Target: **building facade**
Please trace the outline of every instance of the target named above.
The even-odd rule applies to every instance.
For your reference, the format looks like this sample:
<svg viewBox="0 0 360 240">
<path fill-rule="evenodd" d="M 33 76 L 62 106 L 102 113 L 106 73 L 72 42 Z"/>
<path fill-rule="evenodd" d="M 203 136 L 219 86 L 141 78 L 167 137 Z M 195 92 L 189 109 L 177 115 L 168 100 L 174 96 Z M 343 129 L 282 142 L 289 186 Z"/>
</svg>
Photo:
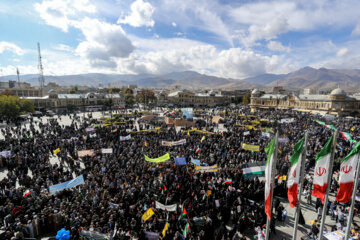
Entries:
<svg viewBox="0 0 360 240">
<path fill-rule="evenodd" d="M 309 112 L 315 112 L 327 114 L 346 115 L 359 115 L 360 111 L 360 95 L 354 95 L 348 96 L 342 89 L 338 88 L 332 91 L 330 95 L 318 94 L 271 94 L 261 93 L 256 89 L 252 90 L 251 96 L 250 105 L 252 112 L 256 112 L 257 109 L 292 109 L 300 111 Z"/>
<path fill-rule="evenodd" d="M 92 92 L 84 94 L 57 94 L 56 91 L 50 91 L 48 95 L 43 97 L 22 97 L 25 99 L 31 100 L 34 104 L 36 110 L 53 110 L 57 112 L 73 110 L 83 110 L 87 108 L 85 107 L 91 106 L 104 105 L 107 101 L 111 99 L 113 108 L 115 108 L 124 104 L 123 98 L 118 94 L 100 94 Z"/>
</svg>

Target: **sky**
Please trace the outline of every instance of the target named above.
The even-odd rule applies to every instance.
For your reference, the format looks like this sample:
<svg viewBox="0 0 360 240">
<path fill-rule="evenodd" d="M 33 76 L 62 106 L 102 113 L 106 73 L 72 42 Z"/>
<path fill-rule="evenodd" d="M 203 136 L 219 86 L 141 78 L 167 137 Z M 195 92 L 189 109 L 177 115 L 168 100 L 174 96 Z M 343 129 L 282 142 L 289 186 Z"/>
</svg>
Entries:
<svg viewBox="0 0 360 240">
<path fill-rule="evenodd" d="M 266 73 L 287 73 L 306 66 L 318 68 L 360 68 L 360 0 L 354 0 L 189 0 L 36 0 L 1 0 L 0 5 L 0 76 L 15 75 L 17 66 L 22 74 L 38 74 L 37 42 L 41 45 L 42 62 L 45 75 L 65 75 L 91 73 L 132 74 L 161 74 L 188 70 L 221 77 L 241 79 Z"/>
</svg>

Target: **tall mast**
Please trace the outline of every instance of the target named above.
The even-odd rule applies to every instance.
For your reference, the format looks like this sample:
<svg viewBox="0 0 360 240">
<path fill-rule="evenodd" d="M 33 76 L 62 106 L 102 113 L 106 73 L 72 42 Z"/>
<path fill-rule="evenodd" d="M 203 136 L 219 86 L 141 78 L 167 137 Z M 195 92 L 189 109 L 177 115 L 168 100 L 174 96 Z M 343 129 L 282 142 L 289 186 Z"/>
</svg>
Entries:
<svg viewBox="0 0 360 240">
<path fill-rule="evenodd" d="M 42 98 L 43 94 L 43 90 L 45 82 L 43 71 L 42 61 L 41 58 L 42 60 L 40 49 L 40 43 L 37 43 L 38 49 L 38 60 L 39 78 L 40 95 Z"/>
<path fill-rule="evenodd" d="M 17 78 L 19 89 L 20 87 L 20 73 L 18 67 L 17 69 Z"/>
</svg>

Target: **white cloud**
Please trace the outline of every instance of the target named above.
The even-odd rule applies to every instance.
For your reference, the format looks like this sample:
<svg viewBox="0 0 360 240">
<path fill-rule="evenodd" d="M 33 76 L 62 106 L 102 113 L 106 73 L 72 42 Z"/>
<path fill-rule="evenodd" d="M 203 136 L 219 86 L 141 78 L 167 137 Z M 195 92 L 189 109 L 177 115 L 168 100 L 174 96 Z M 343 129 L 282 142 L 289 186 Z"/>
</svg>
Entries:
<svg viewBox="0 0 360 240">
<path fill-rule="evenodd" d="M 59 28 L 63 31 L 67 32 L 70 25 L 72 25 L 73 21 L 82 17 L 82 13 L 96 13 L 96 7 L 88 2 L 88 0 L 75 0 L 77 1 L 69 0 L 47 0 L 40 3 L 35 3 L 34 6 L 36 11 L 39 12 L 41 18 L 45 20 L 46 24 Z"/>
<path fill-rule="evenodd" d="M 360 19 L 359 19 L 356 25 L 351 34 L 352 35 L 360 35 Z"/>
<path fill-rule="evenodd" d="M 336 54 L 337 57 L 341 57 L 345 56 L 348 52 L 348 49 L 346 48 L 342 48 L 338 50 Z"/>
<path fill-rule="evenodd" d="M 175 27 L 177 26 L 176 22 L 172 22 L 172 26 Z"/>
<path fill-rule="evenodd" d="M 276 38 L 279 34 L 286 33 L 290 31 L 310 31 L 322 27 L 327 27 L 331 26 L 335 28 L 352 25 L 357 21 L 358 15 L 358 10 L 360 7 L 360 1 L 355 0 L 343 1 L 328 1 L 324 0 L 310 1 L 305 0 L 291 1 L 280 0 L 280 1 L 252 2 L 235 7 L 228 8 L 227 13 L 234 22 L 233 26 L 237 30 L 241 32 L 240 39 L 247 46 L 253 45 L 257 41 L 263 39 L 267 40 Z"/>
<path fill-rule="evenodd" d="M 23 50 L 15 44 L 4 41 L 1 41 L 0 44 L 0 54 L 6 51 L 9 51 L 15 53 L 17 55 L 22 55 L 26 52 Z"/>
<path fill-rule="evenodd" d="M 128 57 L 130 53 L 134 50 L 134 47 L 130 40 L 127 37 L 121 26 L 100 21 L 96 19 L 85 18 L 80 22 L 76 23 L 74 26 L 80 29 L 85 36 L 86 40 L 80 43 L 75 51 L 81 56 L 87 58 L 90 62 L 92 66 L 108 68 L 116 68 L 116 58 L 123 58 Z"/>
<path fill-rule="evenodd" d="M 154 14 L 155 9 L 149 2 L 145 2 L 142 0 L 137 0 L 131 4 L 131 13 L 123 19 L 119 18 L 117 22 L 117 23 L 122 24 L 129 24 L 130 26 L 137 27 L 145 26 L 149 27 L 153 27 L 155 23 L 155 22 L 152 18 L 153 12 Z"/>
<path fill-rule="evenodd" d="M 268 42 L 267 47 L 269 50 L 281 52 L 291 52 L 290 47 L 283 46 L 281 42 L 273 41 L 269 41 L 269 44 Z"/>
</svg>

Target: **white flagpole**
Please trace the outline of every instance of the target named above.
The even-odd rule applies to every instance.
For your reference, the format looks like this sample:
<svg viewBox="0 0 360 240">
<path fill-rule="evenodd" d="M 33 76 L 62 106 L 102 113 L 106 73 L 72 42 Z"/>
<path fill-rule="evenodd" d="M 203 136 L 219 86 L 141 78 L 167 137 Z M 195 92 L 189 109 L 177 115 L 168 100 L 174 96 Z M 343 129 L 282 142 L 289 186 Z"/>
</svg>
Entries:
<svg viewBox="0 0 360 240">
<path fill-rule="evenodd" d="M 274 157 L 271 172 L 271 184 L 270 182 L 271 190 L 271 195 L 270 193 L 271 201 L 270 205 L 271 213 L 271 217 L 272 215 L 273 198 L 274 186 L 274 174 L 277 160 L 278 150 L 278 132 L 277 130 L 275 137 L 275 144 Z M 271 218 L 270 221 L 267 217 L 266 230 L 266 236 L 265 240 L 269 240 L 270 226 Z"/>
<path fill-rule="evenodd" d="M 359 155 L 358 153 L 357 162 L 357 168 L 356 173 L 353 190 L 352 194 L 351 205 L 347 222 L 346 232 L 345 236 L 345 240 L 348 240 L 350 235 L 350 230 L 352 221 L 352 217 L 354 209 L 355 199 L 356 193 L 358 186 L 358 181 L 360 168 L 359 159 Z"/>
<path fill-rule="evenodd" d="M 328 202 L 328 197 L 329 189 L 331 185 L 331 181 L 332 175 L 333 165 L 336 147 L 336 145 L 338 134 L 338 130 L 336 130 L 333 136 L 332 150 L 330 159 L 329 170 L 328 174 L 327 185 L 323 207 L 321 222 L 319 237 L 318 239 L 323 239 L 323 233 L 326 215 L 326 211 Z"/>
<path fill-rule="evenodd" d="M 305 167 L 304 169 L 304 165 L 306 157 L 308 140 L 308 131 L 306 131 L 305 135 L 305 139 L 303 147 L 302 155 L 301 160 L 301 167 L 299 179 L 298 193 L 297 198 L 297 203 L 295 215 L 295 222 L 293 232 L 293 236 L 292 240 L 296 240 L 297 230 L 299 218 L 300 209 L 301 201 L 301 194 L 303 182 Z"/>
</svg>

